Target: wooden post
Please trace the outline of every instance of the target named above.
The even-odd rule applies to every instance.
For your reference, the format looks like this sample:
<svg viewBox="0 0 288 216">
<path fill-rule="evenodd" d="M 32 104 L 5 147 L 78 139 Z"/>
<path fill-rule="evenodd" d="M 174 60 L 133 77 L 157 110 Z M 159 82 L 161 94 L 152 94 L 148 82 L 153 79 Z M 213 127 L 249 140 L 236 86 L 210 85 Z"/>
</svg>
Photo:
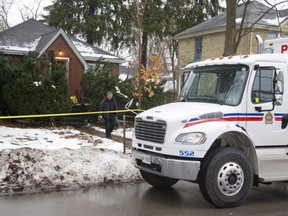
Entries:
<svg viewBox="0 0 288 216">
<path fill-rule="evenodd" d="M 125 155 L 126 151 L 126 116 L 127 115 L 123 114 L 123 152 Z"/>
</svg>

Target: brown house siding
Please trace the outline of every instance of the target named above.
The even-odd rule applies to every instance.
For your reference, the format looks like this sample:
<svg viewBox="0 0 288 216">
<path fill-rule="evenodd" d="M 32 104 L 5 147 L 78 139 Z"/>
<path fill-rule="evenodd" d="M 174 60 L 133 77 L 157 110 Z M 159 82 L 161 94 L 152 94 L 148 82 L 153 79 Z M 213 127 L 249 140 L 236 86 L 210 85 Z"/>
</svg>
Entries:
<svg viewBox="0 0 288 216">
<path fill-rule="evenodd" d="M 51 45 L 43 54 L 45 56 L 49 56 L 49 51 L 54 49 L 56 57 L 66 58 L 69 59 L 69 69 L 68 73 L 69 87 L 70 96 L 74 95 L 78 98 L 78 102 L 81 102 L 83 95 L 83 91 L 81 86 L 80 83 L 81 78 L 84 73 L 85 69 L 84 66 L 78 57 L 70 47 L 62 35 L 60 35 Z M 60 49 L 64 55 L 60 56 L 59 54 Z"/>
<path fill-rule="evenodd" d="M 119 68 L 120 70 L 119 64 L 115 64 L 114 68 L 111 70 L 111 75 L 117 78 L 119 78 Z"/>
<path fill-rule="evenodd" d="M 120 65 L 117 63 L 110 63 L 104 62 L 106 63 L 102 62 L 101 63 L 97 62 L 87 61 L 88 64 L 93 67 L 93 65 L 98 64 L 113 64 L 113 67 L 110 72 L 112 76 L 117 77 L 115 78 L 119 78 L 120 70 Z"/>
</svg>

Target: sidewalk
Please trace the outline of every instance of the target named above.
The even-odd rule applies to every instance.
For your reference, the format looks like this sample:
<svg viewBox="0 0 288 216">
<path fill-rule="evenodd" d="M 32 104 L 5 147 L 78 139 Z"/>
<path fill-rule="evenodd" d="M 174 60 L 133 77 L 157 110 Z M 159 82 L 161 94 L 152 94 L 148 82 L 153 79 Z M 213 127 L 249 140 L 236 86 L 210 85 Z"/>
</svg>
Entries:
<svg viewBox="0 0 288 216">
<path fill-rule="evenodd" d="M 106 138 L 105 133 L 95 130 L 89 127 L 83 126 L 85 127 L 77 128 L 77 129 L 81 131 L 89 134 L 98 136 L 102 138 Z M 113 136 L 113 131 L 112 134 L 112 140 L 116 141 L 120 143 L 123 143 L 124 142 L 124 138 L 120 136 L 114 135 Z M 132 139 L 128 138 L 125 139 L 125 144 L 127 148 L 132 148 Z"/>
</svg>

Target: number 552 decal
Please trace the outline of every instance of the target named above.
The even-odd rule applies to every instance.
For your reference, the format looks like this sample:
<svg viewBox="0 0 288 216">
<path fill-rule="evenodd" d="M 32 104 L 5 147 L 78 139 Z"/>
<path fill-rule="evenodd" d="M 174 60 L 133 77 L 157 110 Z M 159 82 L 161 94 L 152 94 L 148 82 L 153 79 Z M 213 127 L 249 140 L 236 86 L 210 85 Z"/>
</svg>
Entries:
<svg viewBox="0 0 288 216">
<path fill-rule="evenodd" d="M 188 150 L 179 150 L 179 156 L 189 157 L 193 157 L 194 155 L 194 151 Z"/>
</svg>

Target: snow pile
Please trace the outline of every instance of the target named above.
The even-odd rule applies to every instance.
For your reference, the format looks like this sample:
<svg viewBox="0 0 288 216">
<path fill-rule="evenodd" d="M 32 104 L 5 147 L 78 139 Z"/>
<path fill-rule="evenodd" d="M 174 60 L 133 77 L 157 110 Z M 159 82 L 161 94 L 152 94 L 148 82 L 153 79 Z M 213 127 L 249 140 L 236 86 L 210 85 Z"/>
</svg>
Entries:
<svg viewBox="0 0 288 216">
<path fill-rule="evenodd" d="M 110 183 L 135 181 L 140 180 L 139 171 L 132 165 L 131 158 L 131 150 L 127 149 L 126 154 L 122 154 L 123 144 L 107 139 L 93 136 L 74 129 L 65 128 L 61 129 L 35 129 L 13 128 L 0 126 L 0 194 L 26 193 L 43 191 L 64 190 L 79 188 Z"/>
</svg>

